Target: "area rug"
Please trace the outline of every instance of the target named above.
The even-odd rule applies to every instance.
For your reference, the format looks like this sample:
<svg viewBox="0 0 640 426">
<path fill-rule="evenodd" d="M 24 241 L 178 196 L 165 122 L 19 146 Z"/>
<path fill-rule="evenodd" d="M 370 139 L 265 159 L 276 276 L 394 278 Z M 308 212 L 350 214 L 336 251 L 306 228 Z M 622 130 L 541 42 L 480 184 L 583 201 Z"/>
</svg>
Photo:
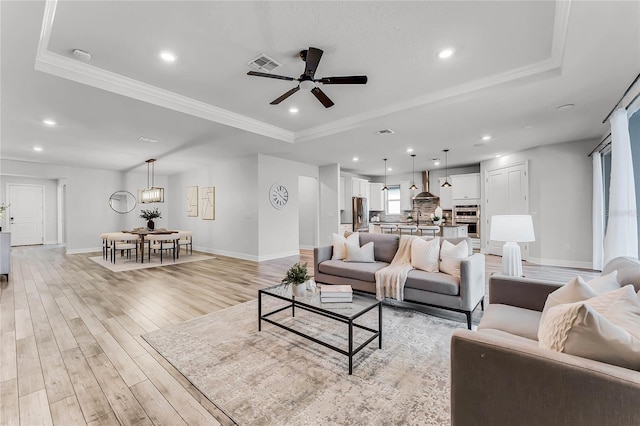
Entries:
<svg viewBox="0 0 640 426">
<path fill-rule="evenodd" d="M 449 347 L 453 329 L 466 327 L 463 323 L 432 317 L 418 312 L 385 306 L 383 312 L 383 349 L 379 349 L 376 340 L 355 356 L 353 375 L 348 375 L 348 357 L 265 322 L 260 333 L 257 329 L 257 301 L 254 300 L 183 323 L 150 333 L 143 337 L 209 399 L 240 425 L 398 425 L 450 425 Z M 296 317 L 291 319 L 289 309 L 273 316 L 292 327 L 319 337 L 347 349 L 347 325 L 297 309 Z M 377 314 L 374 309 L 357 321 L 377 329 Z M 355 347 L 368 337 L 361 333 L 354 333 Z M 282 302 L 269 303 L 270 308 Z"/>
<path fill-rule="evenodd" d="M 117 259 L 115 265 L 108 260 L 105 261 L 101 256 L 90 257 L 89 259 L 113 272 L 120 272 L 136 270 L 157 267 L 174 265 L 198 261 L 216 259 L 212 256 L 202 255 L 193 255 L 184 255 L 174 262 L 171 257 L 163 259 L 163 263 L 161 265 L 159 258 L 152 257 L 150 262 L 148 262 L 145 256 L 145 263 L 136 262 L 134 257 L 130 260 L 128 260 L 124 257 Z"/>
</svg>

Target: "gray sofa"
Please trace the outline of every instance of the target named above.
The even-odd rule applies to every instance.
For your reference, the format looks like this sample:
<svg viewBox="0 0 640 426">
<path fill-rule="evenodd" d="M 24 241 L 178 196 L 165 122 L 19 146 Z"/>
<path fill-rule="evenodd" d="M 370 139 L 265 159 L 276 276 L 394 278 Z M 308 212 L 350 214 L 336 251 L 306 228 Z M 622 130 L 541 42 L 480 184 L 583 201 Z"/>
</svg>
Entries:
<svg viewBox="0 0 640 426">
<path fill-rule="evenodd" d="M 459 278 L 440 272 L 432 273 L 415 269 L 409 272 L 404 291 L 405 301 L 465 313 L 469 330 L 471 327 L 471 314 L 479 304 L 483 303 L 485 291 L 485 259 L 483 254 L 473 254 L 471 238 L 440 238 L 456 244 L 465 239 L 469 247 L 469 257 L 461 261 L 461 274 Z M 329 246 L 314 248 L 315 282 L 326 284 L 342 284 L 351 285 L 354 290 L 376 294 L 375 275 L 376 271 L 389 265 L 399 247 L 399 235 L 360 233 L 360 245 L 374 242 L 374 251 L 375 263 L 355 263 L 338 260 L 331 260 L 333 247 Z"/>
<path fill-rule="evenodd" d="M 528 426 L 640 425 L 640 372 L 538 347 L 537 334 L 541 313 L 548 295 L 565 283 L 493 275 L 489 282 L 490 301 L 476 332 L 456 329 L 451 340 L 451 410 L 453 426 L 511 425 Z M 603 276 L 617 269 L 620 286 L 632 284 L 640 291 L 640 261 L 630 258 L 615 258 L 604 267 Z"/>
</svg>

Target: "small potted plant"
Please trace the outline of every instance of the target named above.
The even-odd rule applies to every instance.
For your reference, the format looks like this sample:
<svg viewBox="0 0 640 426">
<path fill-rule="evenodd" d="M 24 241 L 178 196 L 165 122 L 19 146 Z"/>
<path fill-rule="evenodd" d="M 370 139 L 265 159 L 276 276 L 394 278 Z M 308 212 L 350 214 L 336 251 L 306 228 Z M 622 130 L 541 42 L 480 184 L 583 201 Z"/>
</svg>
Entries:
<svg viewBox="0 0 640 426">
<path fill-rule="evenodd" d="M 307 263 L 301 264 L 298 262 L 291 267 L 287 272 L 285 277 L 282 281 L 282 284 L 288 285 L 292 283 L 293 287 L 292 292 L 294 296 L 303 297 L 306 293 L 306 287 L 305 283 L 312 278 L 307 274 Z"/>
<path fill-rule="evenodd" d="M 147 227 L 149 230 L 153 230 L 155 226 L 153 219 L 160 218 L 161 218 L 161 214 L 158 209 L 159 208 L 156 208 L 152 210 L 151 209 L 145 210 L 147 209 L 142 209 L 141 212 L 140 217 L 146 220 L 147 220 Z"/>
</svg>

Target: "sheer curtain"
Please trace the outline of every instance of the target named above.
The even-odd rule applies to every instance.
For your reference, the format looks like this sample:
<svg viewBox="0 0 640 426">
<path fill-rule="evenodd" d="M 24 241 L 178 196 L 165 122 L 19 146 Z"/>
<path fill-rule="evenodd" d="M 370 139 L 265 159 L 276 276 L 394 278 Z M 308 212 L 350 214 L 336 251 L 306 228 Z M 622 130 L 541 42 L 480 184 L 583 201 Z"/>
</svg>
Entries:
<svg viewBox="0 0 640 426">
<path fill-rule="evenodd" d="M 604 213 L 605 209 L 604 202 L 604 185 L 602 163 L 602 156 L 600 152 L 594 152 L 592 157 L 593 159 L 593 211 L 592 215 L 593 241 L 593 264 L 592 268 L 596 270 L 602 270 L 604 263 Z"/>
<path fill-rule="evenodd" d="M 612 149 L 611 154 L 611 174 L 609 194 L 609 214 L 607 224 L 607 229 L 604 241 L 604 263 L 618 256 L 629 256 L 638 258 L 637 214 L 636 210 L 635 189 L 628 123 L 627 109 L 621 108 L 614 112 L 610 120 L 611 126 Z"/>
</svg>

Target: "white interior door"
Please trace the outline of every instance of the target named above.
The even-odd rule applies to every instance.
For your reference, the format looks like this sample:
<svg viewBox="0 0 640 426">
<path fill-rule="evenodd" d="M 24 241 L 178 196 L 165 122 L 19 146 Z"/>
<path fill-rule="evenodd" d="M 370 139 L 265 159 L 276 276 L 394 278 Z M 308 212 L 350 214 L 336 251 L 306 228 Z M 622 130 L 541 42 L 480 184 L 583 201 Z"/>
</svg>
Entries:
<svg viewBox="0 0 640 426">
<path fill-rule="evenodd" d="M 528 164 L 525 162 L 496 169 L 488 170 L 485 177 L 486 187 L 486 211 L 484 216 L 486 233 L 484 237 L 486 242 L 486 250 L 488 254 L 502 255 L 502 248 L 505 242 L 497 242 L 489 240 L 490 232 L 490 220 L 493 215 L 516 214 L 529 214 L 528 201 Z M 528 244 L 521 244 L 522 255 L 523 259 L 528 259 Z"/>
<path fill-rule="evenodd" d="M 44 187 L 36 185 L 20 185 L 8 184 L 9 204 L 9 228 L 12 235 L 11 242 L 12 246 L 43 244 L 43 227 Z"/>
</svg>

